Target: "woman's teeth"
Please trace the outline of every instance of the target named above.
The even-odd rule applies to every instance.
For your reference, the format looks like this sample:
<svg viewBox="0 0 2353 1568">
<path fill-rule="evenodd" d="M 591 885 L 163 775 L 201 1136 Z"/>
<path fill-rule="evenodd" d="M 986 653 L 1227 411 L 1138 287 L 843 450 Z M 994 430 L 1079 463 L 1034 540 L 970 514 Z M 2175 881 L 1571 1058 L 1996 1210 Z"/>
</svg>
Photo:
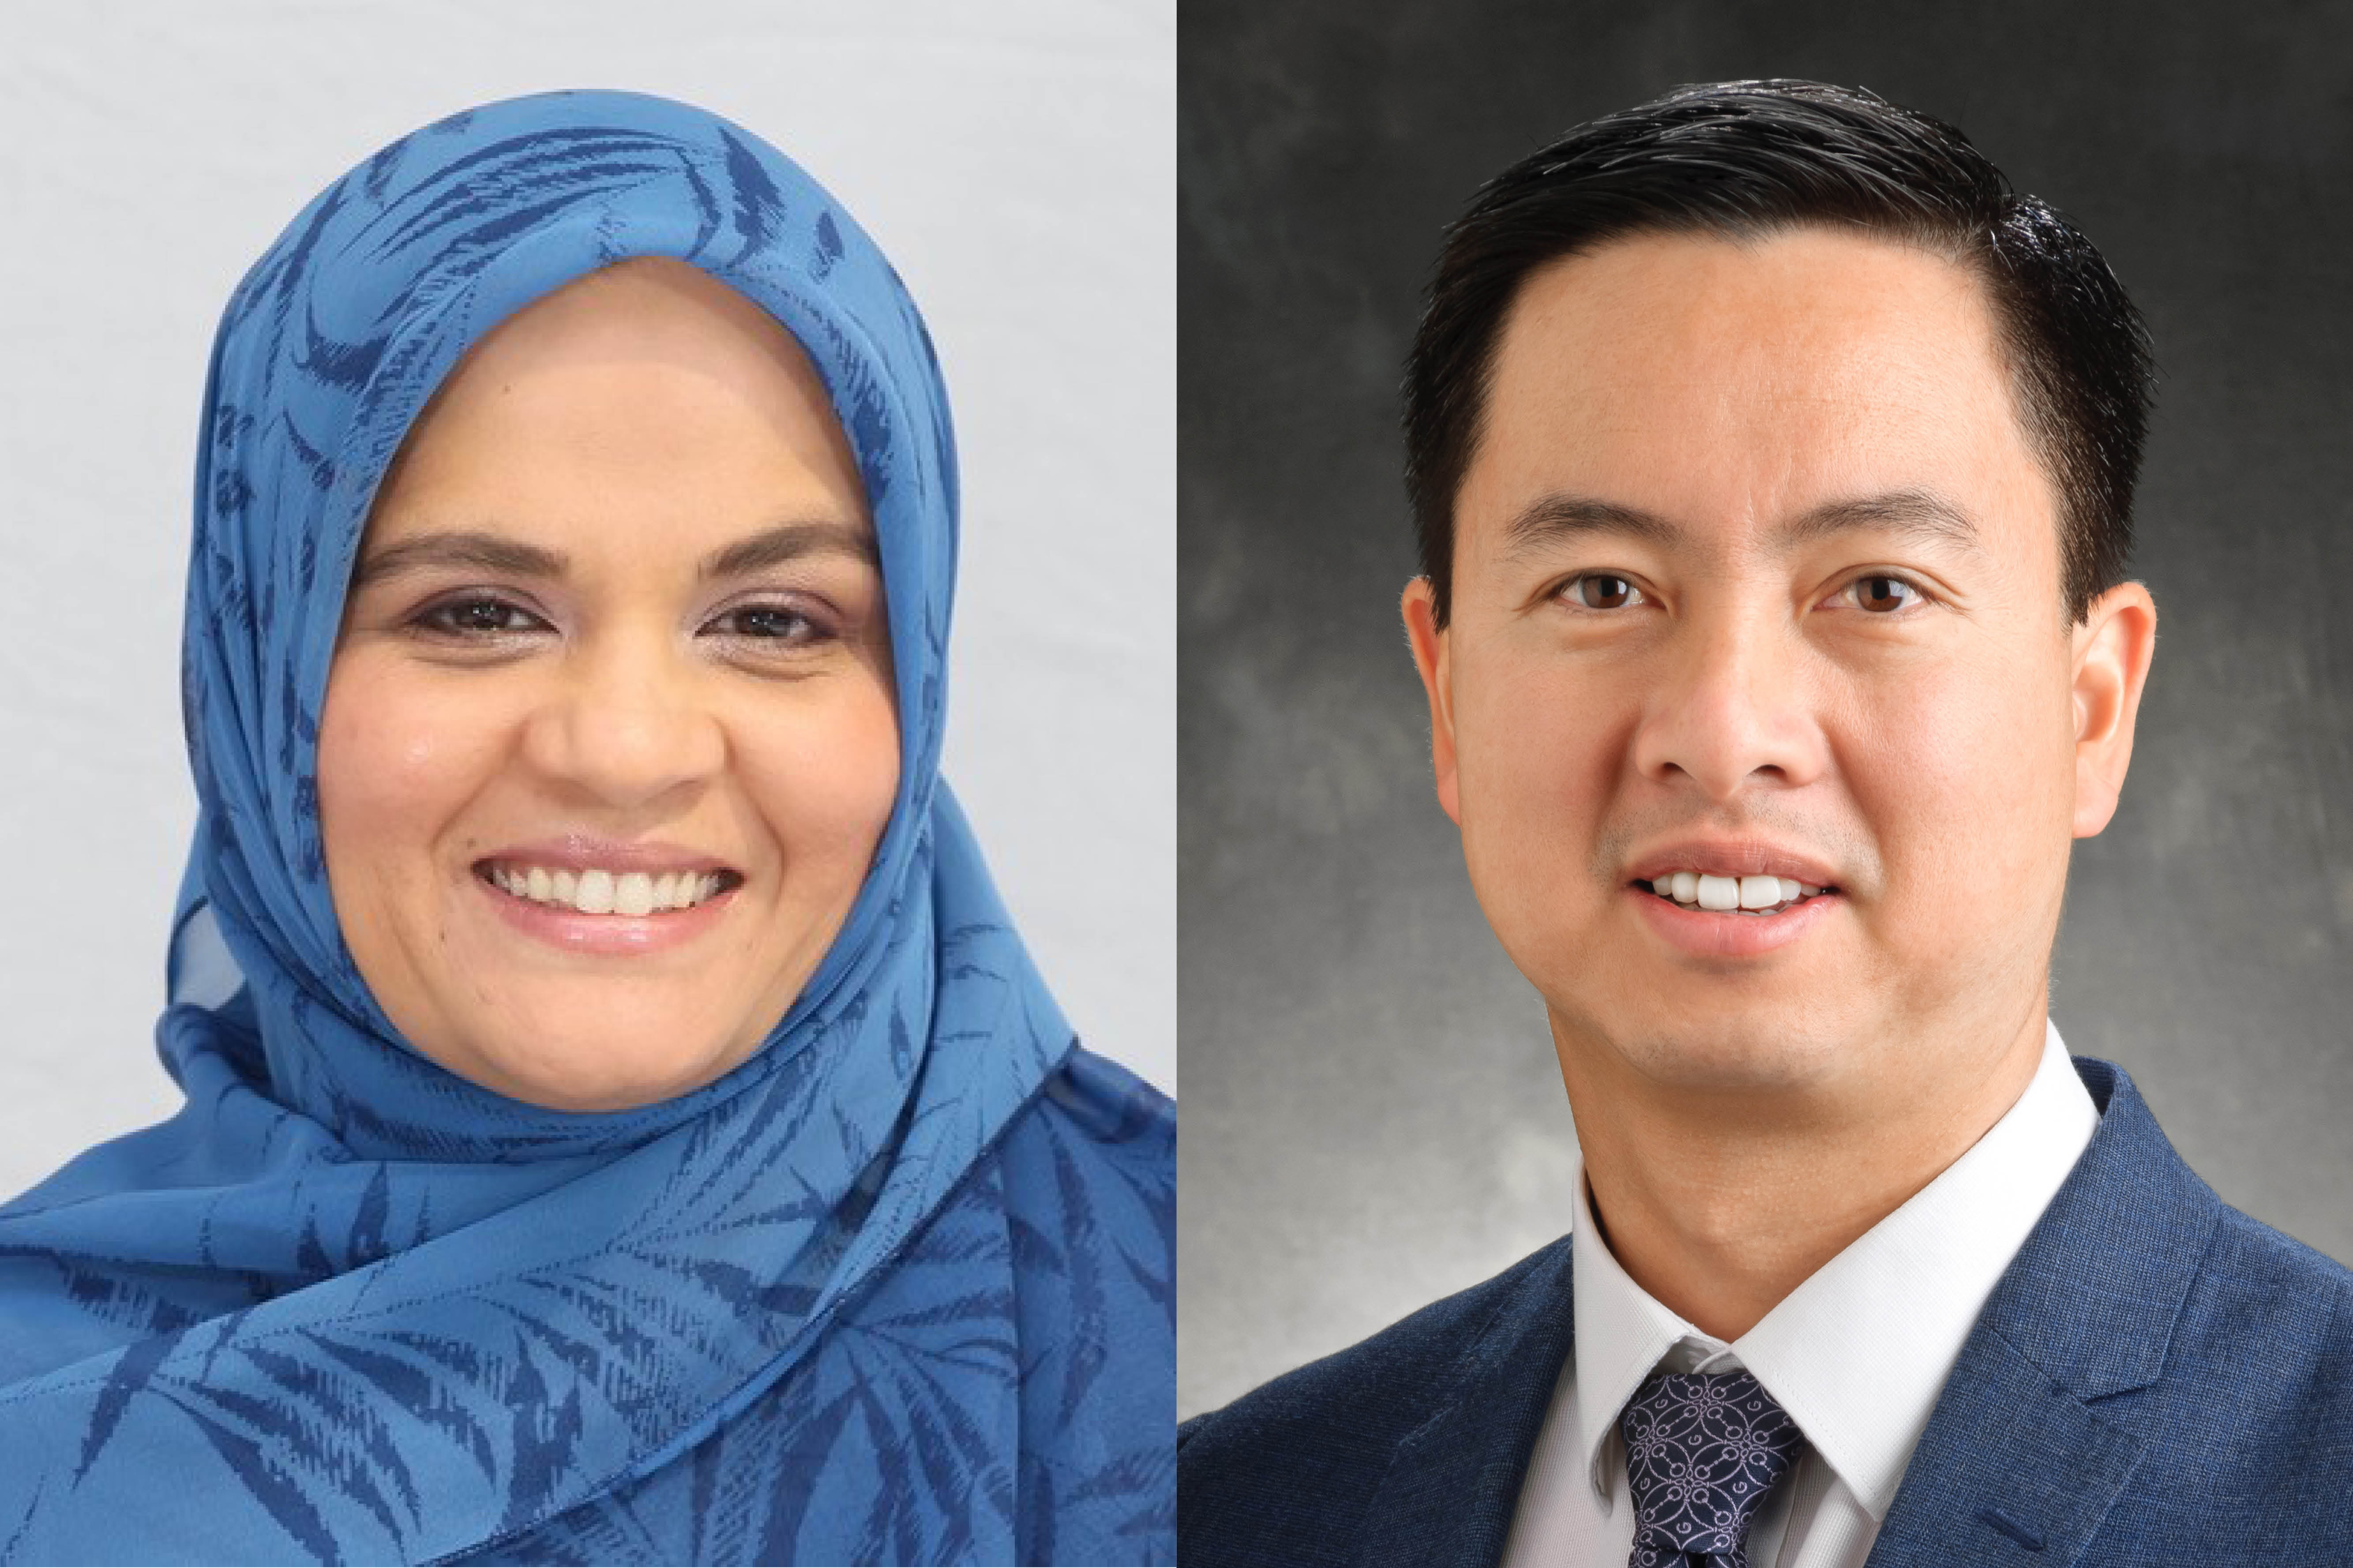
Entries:
<svg viewBox="0 0 2353 1568">
<path fill-rule="evenodd" d="M 713 896 L 723 884 L 722 873 L 666 873 L 658 877 L 641 872 L 613 873 L 600 868 L 579 872 L 534 867 L 491 866 L 485 873 L 491 882 L 513 896 L 587 914 L 638 916 L 690 908 Z"/>
<path fill-rule="evenodd" d="M 1775 913 L 1823 891 L 1822 888 L 1783 878 L 1758 875 L 1736 878 L 1683 871 L 1652 879 L 1650 885 L 1656 893 L 1684 907 L 1712 911 L 1753 914 Z"/>
</svg>

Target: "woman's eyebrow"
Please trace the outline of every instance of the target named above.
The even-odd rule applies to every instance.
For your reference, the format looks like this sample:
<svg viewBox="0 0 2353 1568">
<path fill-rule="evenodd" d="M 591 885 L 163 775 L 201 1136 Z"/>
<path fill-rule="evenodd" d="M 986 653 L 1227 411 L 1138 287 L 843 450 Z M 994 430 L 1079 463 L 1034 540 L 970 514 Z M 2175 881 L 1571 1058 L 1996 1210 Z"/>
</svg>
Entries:
<svg viewBox="0 0 2353 1568">
<path fill-rule="evenodd" d="M 706 579 L 744 575 L 814 554 L 826 553 L 846 554 L 868 564 L 880 564 L 872 534 L 860 526 L 837 521 L 804 521 L 783 523 L 728 545 L 708 557 L 700 573 Z"/>
<path fill-rule="evenodd" d="M 352 587 L 358 589 L 395 576 L 434 568 L 461 568 L 518 577 L 561 579 L 570 567 L 567 556 L 490 531 L 448 531 L 417 535 L 386 546 L 368 555 L 354 571 Z M 835 521 L 803 521 L 780 524 L 722 548 L 705 560 L 699 573 L 705 579 L 744 575 L 815 553 L 843 553 L 870 564 L 880 564 L 871 533 L 856 525 Z"/>
<path fill-rule="evenodd" d="M 512 576 L 561 578 L 569 565 L 562 554 L 497 534 L 471 530 L 421 534 L 387 546 L 368 555 L 354 571 L 352 586 L 355 590 L 389 577 L 437 567 L 462 567 Z"/>
</svg>

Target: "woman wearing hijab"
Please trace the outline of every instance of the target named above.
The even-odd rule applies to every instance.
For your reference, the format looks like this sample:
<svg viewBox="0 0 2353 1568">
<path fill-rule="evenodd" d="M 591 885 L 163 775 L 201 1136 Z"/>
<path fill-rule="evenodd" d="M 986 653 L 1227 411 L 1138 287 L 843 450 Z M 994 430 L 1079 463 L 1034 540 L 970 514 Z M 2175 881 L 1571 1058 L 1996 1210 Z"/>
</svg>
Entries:
<svg viewBox="0 0 2353 1568">
<path fill-rule="evenodd" d="M 185 640 L 185 711 L 201 813 L 180 900 L 159 1048 L 187 1101 L 169 1122 L 95 1148 L 0 1212 L 0 1561 L 1159 1563 L 1171 1560 L 1173 1108 L 1075 1043 L 993 892 L 968 828 L 938 775 L 957 489 L 944 390 L 914 305 L 875 246 L 807 174 L 742 129 L 688 106 L 633 94 L 571 91 L 486 105 L 389 145 L 314 199 L 241 283 L 220 325 L 206 397 Z"/>
</svg>

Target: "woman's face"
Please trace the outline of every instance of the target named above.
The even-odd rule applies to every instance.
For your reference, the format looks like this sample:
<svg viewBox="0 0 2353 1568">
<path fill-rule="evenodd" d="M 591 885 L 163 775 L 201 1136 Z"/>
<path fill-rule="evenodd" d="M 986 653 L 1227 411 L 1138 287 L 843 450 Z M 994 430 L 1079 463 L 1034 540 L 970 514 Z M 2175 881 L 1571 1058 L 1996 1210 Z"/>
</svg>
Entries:
<svg viewBox="0 0 2353 1568">
<path fill-rule="evenodd" d="M 790 1006 L 846 918 L 892 811 L 899 750 L 882 584 L 858 470 L 815 371 L 795 340 L 754 304 L 685 263 L 640 258 L 596 273 L 522 310 L 474 345 L 418 420 L 380 490 L 358 558 L 326 697 L 319 749 L 320 810 L 332 898 L 348 948 L 386 1016 L 415 1048 L 456 1073 L 515 1099 L 577 1111 L 638 1107 L 700 1087 L 747 1058 Z"/>
</svg>

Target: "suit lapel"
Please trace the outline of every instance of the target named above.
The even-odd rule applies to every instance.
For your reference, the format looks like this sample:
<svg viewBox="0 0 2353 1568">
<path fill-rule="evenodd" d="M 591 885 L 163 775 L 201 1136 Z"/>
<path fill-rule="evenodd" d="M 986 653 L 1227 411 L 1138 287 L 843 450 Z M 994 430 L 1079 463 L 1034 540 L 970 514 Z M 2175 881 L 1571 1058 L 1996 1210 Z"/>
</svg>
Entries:
<svg viewBox="0 0 2353 1568">
<path fill-rule="evenodd" d="M 2220 1199 L 2181 1163 L 2121 1068 L 2083 1058 L 2075 1065 L 2102 1111 L 2100 1129 L 1981 1313 L 1913 1457 L 1867 1563 L 1870 1568 L 1957 1568 L 1980 1563 L 2063 1568 L 2081 1556 L 2137 1467 L 2146 1442 L 2100 1413 L 2100 1401 L 2153 1384 L 2161 1374 L 2174 1324 L 2221 1215 Z"/>
<path fill-rule="evenodd" d="M 1399 1441 L 1365 1517 L 1356 1562 L 1363 1568 L 1489 1568 L 1500 1562 L 1525 1472 L 1548 1410 L 1556 1379 L 1573 1344 L 1569 1243 L 1566 1237 L 1539 1255 L 1457 1357 L 1429 1419 Z"/>
<path fill-rule="evenodd" d="M 1977 1564 L 2046 1564 L 2055 1568 L 2075 1562 L 2139 1460 L 2144 1441 L 2110 1424 L 1994 1334 L 1974 1333 L 1947 1385 L 1927 1434 L 1915 1452 L 1868 1562 L 1868 1568 L 1973 1568 Z"/>
</svg>

